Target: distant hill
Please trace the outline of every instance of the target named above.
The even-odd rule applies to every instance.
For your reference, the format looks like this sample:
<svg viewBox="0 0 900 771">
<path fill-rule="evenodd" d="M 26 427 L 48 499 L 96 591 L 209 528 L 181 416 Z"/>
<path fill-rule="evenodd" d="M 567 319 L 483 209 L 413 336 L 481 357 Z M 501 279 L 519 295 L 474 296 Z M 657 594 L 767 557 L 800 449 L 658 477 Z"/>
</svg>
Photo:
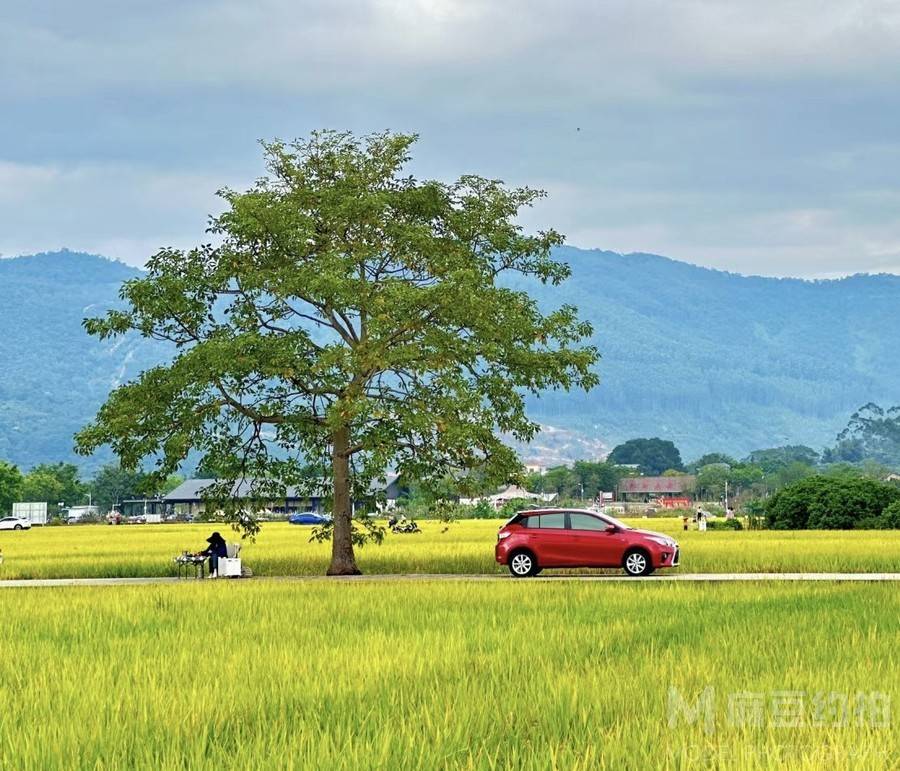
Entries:
<svg viewBox="0 0 900 771">
<path fill-rule="evenodd" d="M 711 449 L 742 455 L 756 448 L 799 442 L 819 447 L 832 441 L 855 408 L 868 401 L 900 403 L 900 369 L 895 358 L 900 331 L 900 276 L 883 275 L 814 282 L 741 276 L 697 267 L 658 256 L 562 248 L 557 255 L 571 265 L 574 276 L 559 288 L 528 285 L 545 308 L 572 303 L 595 325 L 595 342 L 601 352 L 601 385 L 589 395 L 552 393 L 531 401 L 530 412 L 537 421 L 559 430 L 539 439 L 534 453 L 561 456 L 639 436 L 658 436 L 674 440 L 687 459 Z M 138 337 L 103 344 L 85 335 L 80 324 L 85 316 L 99 314 L 116 303 L 120 283 L 140 273 L 124 264 L 72 251 L 0 260 L 0 456 L 27 467 L 42 461 L 72 458 L 72 434 L 92 417 L 110 389 L 164 356 L 158 347 Z"/>
<path fill-rule="evenodd" d="M 88 337 L 81 327 L 83 317 L 99 314 L 117 303 L 119 287 L 124 280 L 140 275 L 138 271 L 121 263 L 81 253 L 59 252 L 12 259 L 0 259 L 0 457 L 26 467 L 49 460 L 73 460 L 72 437 L 93 416 L 111 388 L 133 376 L 161 354 L 154 345 L 137 337 L 103 343 Z"/>
<path fill-rule="evenodd" d="M 590 394 L 549 394 L 533 402 L 531 412 L 544 423 L 595 434 L 609 444 L 634 436 L 658 436 L 675 441 L 687 459 L 713 449 L 741 456 L 753 449 L 791 443 L 804 443 L 818 448 L 832 442 L 855 408 L 870 400 L 884 404 L 900 404 L 900 367 L 896 358 L 900 336 L 900 277 L 893 275 L 862 275 L 827 281 L 749 277 L 707 269 L 649 254 L 627 254 L 562 248 L 557 255 L 571 265 L 573 277 L 560 288 L 534 288 L 544 307 L 571 302 L 595 327 L 595 341 L 602 354 L 600 386 Z"/>
</svg>

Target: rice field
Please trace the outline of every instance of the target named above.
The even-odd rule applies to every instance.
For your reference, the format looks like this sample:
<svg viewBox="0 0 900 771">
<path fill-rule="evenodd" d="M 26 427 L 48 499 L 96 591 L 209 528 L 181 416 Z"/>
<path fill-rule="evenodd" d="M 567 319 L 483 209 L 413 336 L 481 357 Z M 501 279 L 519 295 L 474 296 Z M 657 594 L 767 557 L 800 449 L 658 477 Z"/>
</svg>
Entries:
<svg viewBox="0 0 900 771">
<path fill-rule="evenodd" d="M 163 576 L 176 574 L 172 558 L 186 549 L 200 550 L 212 529 L 221 529 L 226 538 L 240 540 L 225 527 L 199 523 L 131 526 L 82 525 L 39 528 L 20 532 L 0 531 L 0 545 L 4 558 L 0 571 L 0 579 L 37 578 Z M 682 547 L 681 572 L 900 572 L 900 531 L 845 532 L 841 531 L 740 531 L 682 532 L 680 520 L 671 519 L 628 520 L 636 526 L 662 531 L 677 537 Z M 505 572 L 494 563 L 493 548 L 500 521 L 464 520 L 447 525 L 437 522 L 420 522 L 424 532 L 410 535 L 388 534 L 383 545 L 368 545 L 358 551 L 360 567 L 366 573 L 450 573 L 473 574 Z M 310 528 L 267 522 L 255 543 L 245 543 L 243 556 L 256 576 L 296 576 L 325 573 L 330 545 L 309 543 Z"/>
<path fill-rule="evenodd" d="M 730 585 L 426 581 L 411 582 L 189 582 L 168 585 L 9 589 L 0 592 L 0 767 L 7 769 L 589 769 L 890 769 L 900 767 L 899 698 L 897 621 L 900 603 L 895 586 L 880 584 Z"/>
</svg>

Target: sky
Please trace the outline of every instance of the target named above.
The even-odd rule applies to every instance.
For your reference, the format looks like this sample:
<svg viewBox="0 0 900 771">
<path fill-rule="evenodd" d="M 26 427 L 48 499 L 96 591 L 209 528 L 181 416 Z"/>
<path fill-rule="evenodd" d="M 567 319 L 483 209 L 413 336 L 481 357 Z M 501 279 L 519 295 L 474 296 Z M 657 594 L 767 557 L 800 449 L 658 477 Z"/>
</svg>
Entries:
<svg viewBox="0 0 900 771">
<path fill-rule="evenodd" d="M 317 127 L 365 132 L 389 129 L 420 134 L 411 170 L 419 177 L 449 180 L 468 172 L 546 189 L 549 196 L 521 220 L 527 229 L 555 227 L 575 246 L 661 254 L 689 262 L 744 273 L 817 277 L 900 270 L 900 4 L 891 0 L 475 0 L 129 0 L 6 0 L 0 8 L 0 254 L 10 256 L 66 247 L 110 256 L 138 265 L 163 245 L 185 248 L 204 242 L 207 216 L 222 209 L 215 190 L 247 187 L 263 170 L 258 139 L 303 137 Z"/>
</svg>

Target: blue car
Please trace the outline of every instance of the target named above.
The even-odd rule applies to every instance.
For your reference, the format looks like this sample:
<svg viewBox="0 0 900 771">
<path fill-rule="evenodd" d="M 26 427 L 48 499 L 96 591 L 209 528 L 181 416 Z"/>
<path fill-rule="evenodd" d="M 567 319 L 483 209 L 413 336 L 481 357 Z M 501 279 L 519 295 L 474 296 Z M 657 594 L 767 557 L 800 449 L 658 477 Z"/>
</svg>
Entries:
<svg viewBox="0 0 900 771">
<path fill-rule="evenodd" d="M 287 519 L 291 524 L 300 525 L 322 525 L 329 522 L 331 518 L 311 512 L 305 512 L 292 515 Z"/>
</svg>

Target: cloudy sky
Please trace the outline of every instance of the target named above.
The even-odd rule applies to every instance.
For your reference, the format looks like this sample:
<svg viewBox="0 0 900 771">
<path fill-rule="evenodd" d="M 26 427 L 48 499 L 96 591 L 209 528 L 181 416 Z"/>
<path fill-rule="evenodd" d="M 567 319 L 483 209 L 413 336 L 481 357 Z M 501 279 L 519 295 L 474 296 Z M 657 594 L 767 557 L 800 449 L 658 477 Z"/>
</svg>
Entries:
<svg viewBox="0 0 900 771">
<path fill-rule="evenodd" d="M 751 274 L 829 276 L 864 271 L 900 271 L 900 5 L 889 0 L 231 0 L 8 0 L 0 11 L 0 251 L 10 256 L 67 246 L 139 263 L 162 245 L 189 246 L 202 241 L 207 214 L 217 210 L 216 188 L 246 185 L 262 171 L 256 139 L 301 136 L 314 128 L 415 131 L 421 135 L 413 170 L 420 176 L 448 179 L 470 171 L 545 188 L 551 197 L 526 218 L 528 227 L 555 226 L 576 246 L 659 253 L 687 261 Z"/>
</svg>

